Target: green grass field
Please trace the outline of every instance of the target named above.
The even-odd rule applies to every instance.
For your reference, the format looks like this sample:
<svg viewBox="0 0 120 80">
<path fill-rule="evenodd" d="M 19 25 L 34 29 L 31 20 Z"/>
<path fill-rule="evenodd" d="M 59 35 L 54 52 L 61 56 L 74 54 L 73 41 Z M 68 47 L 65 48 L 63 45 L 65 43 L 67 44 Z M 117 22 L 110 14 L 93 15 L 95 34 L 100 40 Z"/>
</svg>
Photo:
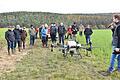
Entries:
<svg viewBox="0 0 120 80">
<path fill-rule="evenodd" d="M 29 54 L 25 56 L 24 57 L 21 61 L 16 63 L 15 68 L 16 68 L 14 71 L 6 73 L 7 72 L 2 72 L 4 73 L 0 76 L 0 80 L 120 80 L 120 73 L 117 72 L 117 71 L 110 75 L 106 76 L 103 75 L 104 72 L 108 69 L 109 65 L 110 58 L 111 52 L 111 31 L 109 30 L 94 30 L 92 37 L 93 46 L 96 47 L 98 47 L 93 49 L 92 53 L 89 53 L 90 57 L 85 55 L 87 54 L 82 50 L 81 53 L 83 57 L 81 60 L 79 57 L 72 57 L 68 56 L 68 58 L 64 58 L 59 50 L 57 48 L 54 52 L 50 52 L 50 49 L 48 48 L 41 48 L 40 45 L 41 44 L 40 40 L 37 40 L 36 45 L 36 47 L 32 49 L 28 52 Z M 0 39 L 5 43 L 4 37 L 4 33 L 6 29 L 0 29 Z M 81 36 L 77 36 L 77 40 L 81 43 L 85 44 L 85 40 L 84 36 L 80 37 Z"/>
</svg>

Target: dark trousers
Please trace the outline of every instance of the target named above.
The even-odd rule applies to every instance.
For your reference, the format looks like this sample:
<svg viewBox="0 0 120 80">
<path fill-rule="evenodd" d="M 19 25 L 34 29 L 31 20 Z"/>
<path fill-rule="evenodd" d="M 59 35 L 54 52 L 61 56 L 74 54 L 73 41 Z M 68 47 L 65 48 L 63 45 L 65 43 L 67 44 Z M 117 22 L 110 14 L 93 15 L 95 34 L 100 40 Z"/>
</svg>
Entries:
<svg viewBox="0 0 120 80">
<path fill-rule="evenodd" d="M 59 41 L 60 45 L 62 41 L 62 45 L 64 45 L 64 34 L 59 34 Z"/>
<path fill-rule="evenodd" d="M 52 42 L 52 43 L 56 42 L 56 34 L 50 34 Z"/>
<path fill-rule="evenodd" d="M 14 49 L 14 41 L 7 41 L 8 49 L 9 50 L 11 49 L 9 48 Z"/>
<path fill-rule="evenodd" d="M 36 34 L 36 40 L 38 37 L 38 35 L 37 37 L 38 33 L 37 31 Z"/>
<path fill-rule="evenodd" d="M 90 35 L 85 35 L 86 39 L 86 44 L 89 44 L 91 42 L 91 38 Z"/>
<path fill-rule="evenodd" d="M 43 47 L 46 46 L 47 48 L 47 37 L 43 36 L 42 37 L 42 43 Z"/>
<path fill-rule="evenodd" d="M 21 45 L 23 48 L 24 50 L 25 48 L 25 40 L 21 40 Z"/>
<path fill-rule="evenodd" d="M 21 47 L 21 40 L 16 39 L 14 43 L 14 47 L 15 49 L 18 43 L 18 47 Z"/>
<path fill-rule="evenodd" d="M 30 35 L 30 45 L 33 46 L 34 46 L 36 36 L 34 35 Z"/>
<path fill-rule="evenodd" d="M 69 37 L 69 35 L 71 40 L 72 38 L 72 34 L 68 33 L 67 36 L 67 40 Z"/>
</svg>

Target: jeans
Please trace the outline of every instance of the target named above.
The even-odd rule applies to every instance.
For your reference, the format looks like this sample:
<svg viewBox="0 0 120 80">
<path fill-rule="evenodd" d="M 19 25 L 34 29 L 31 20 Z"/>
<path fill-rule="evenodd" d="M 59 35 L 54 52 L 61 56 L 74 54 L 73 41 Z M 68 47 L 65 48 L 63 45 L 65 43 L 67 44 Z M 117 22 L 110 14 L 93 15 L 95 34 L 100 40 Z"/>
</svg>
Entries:
<svg viewBox="0 0 120 80">
<path fill-rule="evenodd" d="M 86 43 L 89 44 L 89 43 L 91 40 L 91 39 L 90 35 L 86 35 L 85 38 L 86 36 Z"/>
<path fill-rule="evenodd" d="M 15 49 L 18 43 L 18 47 L 21 47 L 21 40 L 16 39 L 14 43 L 14 47 Z"/>
<path fill-rule="evenodd" d="M 120 70 L 120 54 L 113 54 L 112 52 L 110 63 L 109 71 L 113 71 L 114 69 L 115 59 L 117 58 L 118 63 L 117 66 L 118 64 L 117 68 Z M 113 52 L 115 48 L 115 47 L 114 45 L 113 48 Z"/>
<path fill-rule="evenodd" d="M 7 41 L 8 49 L 11 49 L 9 48 L 14 49 L 14 41 Z"/>
<path fill-rule="evenodd" d="M 62 45 L 64 45 L 64 35 L 63 34 L 59 34 L 59 41 L 60 45 L 62 40 Z"/>
<path fill-rule="evenodd" d="M 30 45 L 33 46 L 35 41 L 36 36 L 34 35 L 30 35 Z"/>
</svg>

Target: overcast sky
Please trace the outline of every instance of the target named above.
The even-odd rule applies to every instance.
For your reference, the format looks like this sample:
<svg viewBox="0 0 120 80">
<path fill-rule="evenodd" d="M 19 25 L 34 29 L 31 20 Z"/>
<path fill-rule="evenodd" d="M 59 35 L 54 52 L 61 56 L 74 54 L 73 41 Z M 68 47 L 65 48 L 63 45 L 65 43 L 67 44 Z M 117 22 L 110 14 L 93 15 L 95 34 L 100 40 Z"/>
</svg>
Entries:
<svg viewBox="0 0 120 80">
<path fill-rule="evenodd" d="M 41 12 L 39 11 L 46 12 L 62 13 L 106 13 L 113 12 L 111 13 L 116 12 L 120 12 L 120 0 L 0 0 L 0 13 L 6 12 L 21 11 L 34 11 Z"/>
</svg>

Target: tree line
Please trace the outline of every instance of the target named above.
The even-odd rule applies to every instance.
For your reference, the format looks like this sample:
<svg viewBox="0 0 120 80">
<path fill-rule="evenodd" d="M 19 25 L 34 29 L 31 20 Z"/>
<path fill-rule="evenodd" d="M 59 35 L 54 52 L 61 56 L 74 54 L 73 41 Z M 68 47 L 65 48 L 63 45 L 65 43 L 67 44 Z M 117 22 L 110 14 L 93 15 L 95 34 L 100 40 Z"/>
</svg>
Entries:
<svg viewBox="0 0 120 80">
<path fill-rule="evenodd" d="M 56 13 L 40 12 L 11 12 L 7 13 L 0 13 L 0 27 L 8 27 L 10 25 L 16 25 L 18 24 L 22 26 L 28 27 L 32 24 L 36 26 L 37 27 L 39 27 L 42 23 L 46 23 L 49 24 L 54 22 L 57 23 L 63 22 L 66 26 L 67 28 L 67 26 L 73 24 L 71 23 L 76 22 L 79 26 L 79 24 L 88 25 L 88 24 L 92 25 L 92 28 L 101 29 L 105 28 L 111 23 L 112 19 L 112 17 L 113 13 L 109 13 L 93 14 L 60 14 Z"/>
</svg>

